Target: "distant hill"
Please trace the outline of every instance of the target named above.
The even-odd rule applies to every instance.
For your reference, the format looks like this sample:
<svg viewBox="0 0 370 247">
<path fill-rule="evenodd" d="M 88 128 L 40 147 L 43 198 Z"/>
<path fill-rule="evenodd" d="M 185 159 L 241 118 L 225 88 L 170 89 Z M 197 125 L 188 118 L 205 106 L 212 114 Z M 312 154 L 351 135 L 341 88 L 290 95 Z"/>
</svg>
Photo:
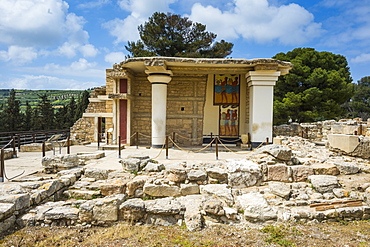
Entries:
<svg viewBox="0 0 370 247">
<path fill-rule="evenodd" d="M 79 96 L 84 90 L 16 90 L 16 99 L 21 101 L 21 110 L 24 111 L 27 100 L 32 107 L 36 106 L 40 99 L 38 95 L 42 95 L 46 94 L 51 102 L 54 108 L 62 107 L 70 102 L 68 101 L 73 97 L 77 100 Z M 0 105 L 6 105 L 10 94 L 11 89 L 0 89 Z M 89 88 L 88 90 L 90 93 L 91 91 Z"/>
</svg>

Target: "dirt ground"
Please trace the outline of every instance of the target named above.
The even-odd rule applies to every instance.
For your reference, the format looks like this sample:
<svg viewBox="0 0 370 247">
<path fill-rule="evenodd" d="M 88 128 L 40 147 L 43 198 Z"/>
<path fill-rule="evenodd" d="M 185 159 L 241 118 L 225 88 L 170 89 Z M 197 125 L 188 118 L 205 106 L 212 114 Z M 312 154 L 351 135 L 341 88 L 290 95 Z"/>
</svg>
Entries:
<svg viewBox="0 0 370 247">
<path fill-rule="evenodd" d="M 0 240 L 0 246 L 13 246 L 17 247 L 24 246 L 86 246 L 90 247 L 97 246 L 107 247 L 126 246 L 142 247 L 177 246 L 211 246 L 215 247 L 244 246 L 312 246 L 361 247 L 370 246 L 370 221 L 354 221 L 352 222 L 341 222 L 308 224 L 304 223 L 289 223 L 259 226 L 233 225 L 235 226 L 221 225 L 215 225 L 209 226 L 198 232 L 189 232 L 185 227 L 181 226 L 164 227 L 158 226 L 134 226 L 120 223 L 107 227 L 92 227 L 88 228 L 76 227 L 71 228 L 59 227 L 26 227 Z"/>
</svg>

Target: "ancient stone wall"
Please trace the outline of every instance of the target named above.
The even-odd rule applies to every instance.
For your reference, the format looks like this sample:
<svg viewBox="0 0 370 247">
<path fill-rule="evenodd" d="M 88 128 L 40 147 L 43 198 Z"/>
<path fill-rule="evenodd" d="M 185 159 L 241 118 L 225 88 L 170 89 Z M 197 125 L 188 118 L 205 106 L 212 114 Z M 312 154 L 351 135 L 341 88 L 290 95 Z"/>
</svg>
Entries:
<svg viewBox="0 0 370 247">
<path fill-rule="evenodd" d="M 71 140 L 74 142 L 80 143 L 87 142 L 93 142 L 94 138 L 94 118 L 79 118 L 71 128 L 70 132 L 71 134 Z"/>
<path fill-rule="evenodd" d="M 357 135 L 370 136 L 370 119 L 364 121 L 358 118 L 356 119 L 344 119 L 337 121 L 333 120 L 329 120 L 312 123 L 296 123 L 286 124 L 278 126 L 274 126 L 273 133 L 274 131 L 274 136 L 299 136 L 310 139 L 319 140 L 327 140 L 328 134 L 344 134 Z"/>
<path fill-rule="evenodd" d="M 201 142 L 203 121 L 203 114 L 206 91 L 206 83 L 207 77 L 203 75 L 190 75 L 186 76 L 174 76 L 168 86 L 167 90 L 168 94 L 167 103 L 167 135 L 175 132 L 187 138 L 178 139 L 177 141 L 181 144 L 200 144 Z M 151 101 L 151 85 L 148 81 L 145 75 L 135 77 L 137 78 L 131 82 L 132 94 L 135 98 L 132 102 L 132 118 L 131 122 L 132 126 L 132 133 L 138 132 L 149 137 L 151 134 L 151 112 L 152 108 Z M 149 143 L 151 138 L 140 136 L 141 144 Z"/>
</svg>

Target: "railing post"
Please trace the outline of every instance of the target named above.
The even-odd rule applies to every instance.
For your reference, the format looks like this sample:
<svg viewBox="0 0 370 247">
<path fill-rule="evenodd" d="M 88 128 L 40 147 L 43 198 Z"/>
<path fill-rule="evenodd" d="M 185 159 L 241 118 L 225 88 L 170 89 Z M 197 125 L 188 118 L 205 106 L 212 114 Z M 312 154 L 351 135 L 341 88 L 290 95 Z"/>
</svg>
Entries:
<svg viewBox="0 0 370 247">
<path fill-rule="evenodd" d="M 4 161 L 5 157 L 4 153 L 4 149 L 1 149 L 0 168 L 0 182 L 4 182 L 5 181 L 4 176 L 5 178 L 4 167 Z"/>
<path fill-rule="evenodd" d="M 67 139 L 66 143 L 67 141 L 66 145 L 67 143 L 67 154 L 70 154 L 70 137 L 68 134 Z"/>
<path fill-rule="evenodd" d="M 18 143 L 18 150 L 20 153 L 21 141 L 20 135 L 17 135 Z"/>
<path fill-rule="evenodd" d="M 166 135 L 165 146 L 166 144 L 166 159 L 168 159 L 168 138 L 169 140 L 168 135 Z"/>
<path fill-rule="evenodd" d="M 213 138 L 213 133 L 211 131 L 210 136 L 211 136 L 210 141 L 212 142 Z M 212 150 L 212 143 L 210 145 L 210 150 Z"/>
<path fill-rule="evenodd" d="M 42 157 L 45 157 L 46 156 L 46 152 L 45 141 L 43 141 L 42 144 Z"/>
<path fill-rule="evenodd" d="M 269 145 L 269 137 L 266 137 L 266 145 Z"/>
<path fill-rule="evenodd" d="M 32 135 L 32 140 L 34 144 L 36 141 L 36 136 L 34 132 Z"/>
<path fill-rule="evenodd" d="M 139 132 L 136 132 L 136 142 L 135 140 L 136 144 L 136 149 L 138 149 L 139 141 Z"/>
<path fill-rule="evenodd" d="M 121 136 L 118 136 L 118 158 L 121 158 Z"/>
<path fill-rule="evenodd" d="M 218 160 L 218 138 L 216 135 L 215 140 L 215 144 L 216 156 L 216 160 Z"/>
<path fill-rule="evenodd" d="M 97 142 L 98 150 L 100 150 L 100 134 L 98 131 L 98 135 Z"/>
</svg>

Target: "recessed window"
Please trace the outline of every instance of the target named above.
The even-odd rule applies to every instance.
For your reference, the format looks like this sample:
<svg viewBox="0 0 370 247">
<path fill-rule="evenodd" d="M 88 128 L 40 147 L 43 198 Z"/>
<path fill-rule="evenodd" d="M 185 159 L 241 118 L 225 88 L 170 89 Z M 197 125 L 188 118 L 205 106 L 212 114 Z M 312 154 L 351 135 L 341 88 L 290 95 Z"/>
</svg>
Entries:
<svg viewBox="0 0 370 247">
<path fill-rule="evenodd" d="M 140 96 L 142 96 L 142 93 L 137 94 Z"/>
<path fill-rule="evenodd" d="M 184 111 L 186 109 L 183 107 L 181 107 L 181 111 Z"/>
</svg>

